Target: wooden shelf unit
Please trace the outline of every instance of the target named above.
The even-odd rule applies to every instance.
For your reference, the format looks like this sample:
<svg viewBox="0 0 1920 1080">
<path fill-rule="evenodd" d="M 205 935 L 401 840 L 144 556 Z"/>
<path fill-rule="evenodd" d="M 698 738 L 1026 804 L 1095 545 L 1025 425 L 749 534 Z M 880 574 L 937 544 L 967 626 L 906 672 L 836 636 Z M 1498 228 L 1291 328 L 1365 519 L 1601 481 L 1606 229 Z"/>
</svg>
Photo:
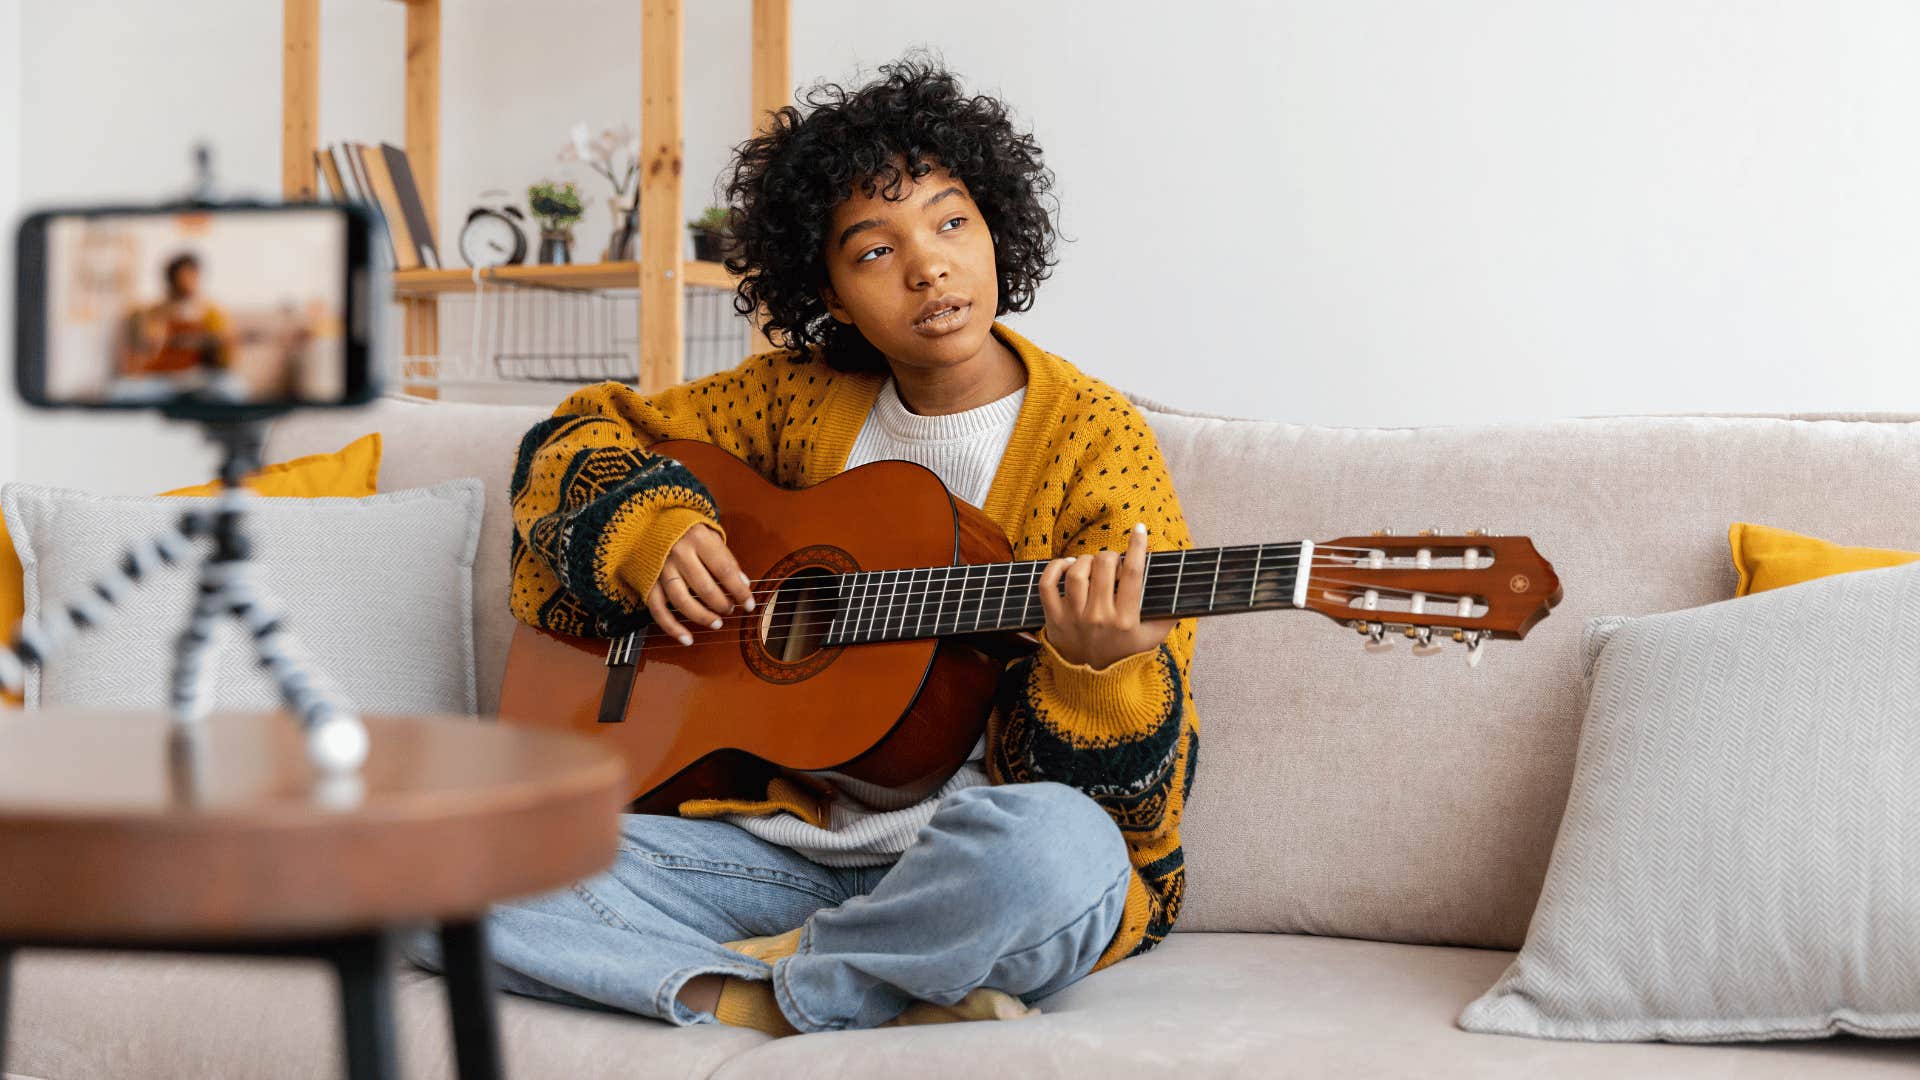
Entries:
<svg viewBox="0 0 1920 1080">
<path fill-rule="evenodd" d="M 503 267 L 482 275 L 488 280 L 533 282 L 596 288 L 637 288 L 641 364 L 634 380 L 643 393 L 655 393 L 683 380 L 685 285 L 732 288 L 736 281 L 720 264 L 684 259 L 686 220 L 683 204 L 683 127 L 684 19 L 681 0 L 638 0 L 641 10 L 640 162 L 641 212 L 638 261 L 588 265 Z M 284 0 L 283 130 L 283 195 L 290 200 L 316 198 L 313 152 L 318 148 L 319 0 Z M 401 0 L 407 8 L 405 43 L 405 148 L 429 221 L 439 228 L 440 0 Z M 439 294 L 473 289 L 470 269 L 396 271 L 393 290 L 405 313 L 404 354 L 403 373 L 429 377 L 437 372 Z M 791 0 L 752 0 L 751 128 L 762 134 L 768 114 L 787 103 L 791 94 Z M 434 397 L 438 389 L 430 385 L 402 385 L 403 391 Z M 770 348 L 755 319 L 752 351 Z M 439 237 L 442 252 L 457 251 L 456 237 Z"/>
<path fill-rule="evenodd" d="M 638 261 L 593 264 L 504 266 L 480 272 L 481 281 L 585 289 L 629 289 L 635 287 L 641 271 Z M 474 274 L 470 268 L 400 270 L 393 274 L 394 293 L 405 298 L 474 291 Z M 737 279 L 720 263 L 686 259 L 680 266 L 685 285 L 732 289 Z"/>
</svg>

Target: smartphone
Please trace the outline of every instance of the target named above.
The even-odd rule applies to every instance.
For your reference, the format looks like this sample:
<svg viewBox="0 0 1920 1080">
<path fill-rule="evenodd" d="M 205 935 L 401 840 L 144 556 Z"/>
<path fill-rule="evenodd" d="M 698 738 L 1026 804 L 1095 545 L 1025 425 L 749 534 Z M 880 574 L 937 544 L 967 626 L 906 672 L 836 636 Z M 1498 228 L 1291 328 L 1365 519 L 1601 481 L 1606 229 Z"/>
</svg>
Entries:
<svg viewBox="0 0 1920 1080">
<path fill-rule="evenodd" d="M 371 360 L 390 287 L 384 266 L 373 258 L 378 223 L 361 204 L 317 203 L 244 203 L 181 207 L 95 206 L 36 210 L 21 221 L 16 240 L 16 389 L 22 400 L 38 408 L 151 409 L 188 394 L 244 410 L 361 405 L 379 396 L 383 377 Z"/>
</svg>

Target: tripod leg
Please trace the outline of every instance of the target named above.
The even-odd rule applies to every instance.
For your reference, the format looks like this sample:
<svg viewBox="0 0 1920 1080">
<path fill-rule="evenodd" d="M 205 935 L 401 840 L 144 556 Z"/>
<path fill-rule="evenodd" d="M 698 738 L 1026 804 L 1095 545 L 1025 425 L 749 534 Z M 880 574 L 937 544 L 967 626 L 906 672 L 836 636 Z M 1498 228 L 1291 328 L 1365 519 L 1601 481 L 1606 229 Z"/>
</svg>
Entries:
<svg viewBox="0 0 1920 1080">
<path fill-rule="evenodd" d="M 309 756 L 316 767 L 328 772 L 341 772 L 359 767 L 367 751 L 367 736 L 360 718 L 343 702 L 322 673 L 303 660 L 297 639 L 285 627 L 285 614 L 276 600 L 256 588 L 244 562 L 222 563 L 226 574 L 226 592 L 233 613 L 250 632 L 262 664 L 277 678 L 283 696 L 307 730 Z"/>
<path fill-rule="evenodd" d="M 210 695 L 207 690 L 203 663 L 212 643 L 211 636 L 220 612 L 226 590 L 217 580 L 214 564 L 204 564 L 188 625 L 177 638 L 174 651 L 175 665 L 170 696 L 170 712 L 176 729 L 196 727 L 210 709 Z"/>
<path fill-rule="evenodd" d="M 46 612 L 39 621 L 23 619 L 16 628 L 11 648 L 0 648 L 0 687 L 16 693 L 24 691 L 25 665 L 42 665 L 79 631 L 104 624 L 143 578 L 163 567 L 172 568 L 191 553 L 191 542 L 199 523 L 189 513 L 175 531 L 158 534 L 130 545 L 115 569 L 95 580 L 90 590 L 67 602 L 51 601 L 42 604 Z"/>
</svg>

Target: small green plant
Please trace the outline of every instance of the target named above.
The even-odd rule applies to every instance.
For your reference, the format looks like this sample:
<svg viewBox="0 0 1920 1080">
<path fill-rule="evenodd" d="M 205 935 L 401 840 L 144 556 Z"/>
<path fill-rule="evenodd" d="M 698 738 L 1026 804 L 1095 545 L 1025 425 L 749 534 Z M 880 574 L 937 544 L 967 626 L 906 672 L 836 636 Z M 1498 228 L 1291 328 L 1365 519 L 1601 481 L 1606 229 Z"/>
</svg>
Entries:
<svg viewBox="0 0 1920 1080">
<path fill-rule="evenodd" d="M 570 181 L 559 183 L 543 181 L 528 188 L 528 203 L 533 215 L 541 221 L 543 229 L 550 231 L 561 231 L 578 221 L 582 213 L 582 206 L 575 184 Z"/>
<path fill-rule="evenodd" d="M 727 208 L 720 206 L 709 206 L 699 217 L 688 222 L 690 227 L 717 234 L 727 232 L 730 221 L 730 214 Z"/>
</svg>

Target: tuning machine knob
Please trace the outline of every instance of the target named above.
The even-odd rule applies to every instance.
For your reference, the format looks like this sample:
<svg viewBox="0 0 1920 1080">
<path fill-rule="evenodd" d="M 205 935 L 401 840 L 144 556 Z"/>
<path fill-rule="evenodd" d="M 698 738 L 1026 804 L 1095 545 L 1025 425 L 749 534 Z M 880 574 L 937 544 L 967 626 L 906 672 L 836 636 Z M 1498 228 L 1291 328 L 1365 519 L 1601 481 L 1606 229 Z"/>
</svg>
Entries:
<svg viewBox="0 0 1920 1080">
<path fill-rule="evenodd" d="M 1415 642 L 1411 650 L 1413 656 L 1427 656 L 1434 655 L 1442 651 L 1442 646 L 1432 641 L 1432 628 L 1427 626 L 1413 627 L 1409 626 L 1405 634 Z"/>
<path fill-rule="evenodd" d="M 1376 622 L 1372 623 L 1362 622 L 1358 624 L 1360 633 L 1366 637 L 1366 641 L 1363 647 L 1368 652 L 1384 652 L 1391 651 L 1393 644 L 1386 639 L 1386 624 Z"/>
</svg>

